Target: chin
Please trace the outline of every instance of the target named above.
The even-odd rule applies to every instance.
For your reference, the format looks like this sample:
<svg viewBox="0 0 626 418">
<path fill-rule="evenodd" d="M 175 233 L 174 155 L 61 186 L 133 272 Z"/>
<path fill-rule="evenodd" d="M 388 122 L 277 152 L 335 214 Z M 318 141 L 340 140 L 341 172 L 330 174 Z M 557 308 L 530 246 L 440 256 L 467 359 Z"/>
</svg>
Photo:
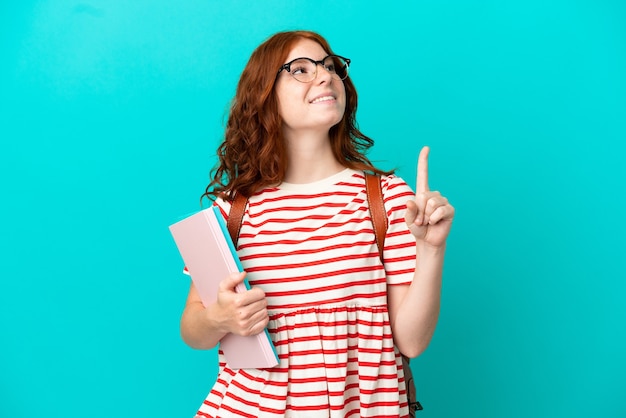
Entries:
<svg viewBox="0 0 626 418">
<path fill-rule="evenodd" d="M 331 128 L 335 126 L 341 122 L 343 118 L 343 113 L 340 115 L 334 115 L 333 117 L 329 117 L 329 118 L 325 120 L 325 123 Z"/>
</svg>

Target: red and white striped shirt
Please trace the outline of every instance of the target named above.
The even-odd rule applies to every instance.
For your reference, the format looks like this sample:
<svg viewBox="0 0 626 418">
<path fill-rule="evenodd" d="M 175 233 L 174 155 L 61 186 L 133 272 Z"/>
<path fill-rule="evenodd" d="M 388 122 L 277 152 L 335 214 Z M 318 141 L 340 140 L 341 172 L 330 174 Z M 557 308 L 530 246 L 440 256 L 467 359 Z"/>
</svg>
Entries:
<svg viewBox="0 0 626 418">
<path fill-rule="evenodd" d="M 310 184 L 282 184 L 278 187 L 268 188 L 250 197 L 243 219 L 237 250 L 251 286 L 261 287 L 266 295 L 270 320 L 268 329 L 280 359 L 280 365 L 269 369 L 230 369 L 220 351 L 220 371 L 215 384 L 195 417 L 402 417 L 409 415 L 400 353 L 394 345 L 386 303 L 387 285 L 410 284 L 415 270 L 415 241 L 404 221 L 405 202 L 415 195 L 401 178 L 394 176 L 383 177 L 381 181 L 388 223 L 384 252 L 384 267 L 380 260 L 368 207 L 363 173 L 347 169 L 329 178 Z M 215 202 L 227 218 L 230 208 L 230 203 L 219 199 Z"/>
</svg>

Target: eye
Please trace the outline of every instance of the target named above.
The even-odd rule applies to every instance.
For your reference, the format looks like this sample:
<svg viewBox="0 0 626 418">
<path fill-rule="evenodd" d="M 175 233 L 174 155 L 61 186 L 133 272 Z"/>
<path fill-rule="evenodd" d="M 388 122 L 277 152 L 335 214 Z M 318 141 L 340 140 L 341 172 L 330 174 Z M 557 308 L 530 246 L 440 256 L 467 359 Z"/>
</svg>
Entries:
<svg viewBox="0 0 626 418">
<path fill-rule="evenodd" d="M 304 59 L 299 59 L 292 62 L 290 68 L 290 73 L 295 76 L 296 75 L 301 75 L 313 73 L 315 72 L 315 68 L 308 60 Z"/>
<path fill-rule="evenodd" d="M 300 74 L 304 74 L 308 73 L 308 69 L 306 65 L 300 65 L 296 66 L 292 66 L 291 71 L 292 74 L 296 75 Z"/>
<path fill-rule="evenodd" d="M 336 68 L 334 63 L 332 63 L 328 65 L 325 65 L 326 70 L 333 73 L 335 72 L 335 68 Z"/>
</svg>

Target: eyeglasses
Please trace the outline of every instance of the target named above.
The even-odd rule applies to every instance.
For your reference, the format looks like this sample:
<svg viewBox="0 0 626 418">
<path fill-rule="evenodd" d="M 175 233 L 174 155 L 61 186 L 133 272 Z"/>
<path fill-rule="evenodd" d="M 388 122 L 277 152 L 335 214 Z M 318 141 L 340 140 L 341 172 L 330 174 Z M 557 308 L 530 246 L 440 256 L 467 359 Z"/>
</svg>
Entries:
<svg viewBox="0 0 626 418">
<path fill-rule="evenodd" d="M 337 55 L 329 55 L 320 61 L 316 61 L 310 58 L 304 57 L 297 58 L 281 66 L 277 74 L 277 77 L 283 69 L 288 72 L 298 81 L 305 83 L 313 81 L 317 75 L 317 64 L 322 65 L 324 69 L 330 73 L 335 79 L 344 80 L 348 75 L 348 68 L 351 60 Z"/>
</svg>

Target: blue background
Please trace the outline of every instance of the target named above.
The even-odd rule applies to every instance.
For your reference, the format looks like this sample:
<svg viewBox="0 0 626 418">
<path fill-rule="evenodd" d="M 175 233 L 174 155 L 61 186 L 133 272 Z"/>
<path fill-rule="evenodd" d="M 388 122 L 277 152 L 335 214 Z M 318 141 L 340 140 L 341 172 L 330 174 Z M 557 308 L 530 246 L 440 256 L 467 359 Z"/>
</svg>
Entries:
<svg viewBox="0 0 626 418">
<path fill-rule="evenodd" d="M 0 187 L 2 218 L 0 276 L 0 417 L 192 417 L 215 378 L 215 351 L 195 352 L 182 343 L 177 326 L 190 281 L 181 274 L 181 259 L 166 227 L 180 216 L 198 209 L 237 80 L 253 48 L 277 30 L 306 28 L 326 35 L 335 51 L 354 60 L 351 73 L 360 95 L 358 117 L 362 130 L 377 141 L 370 157 L 383 168 L 394 168 L 413 186 L 417 153 L 425 143 L 431 146 L 431 187 L 445 193 L 458 209 L 446 260 L 441 319 L 430 349 L 413 362 L 424 417 L 626 417 L 626 307 L 624 160 L 626 133 L 626 5 L 623 1 L 587 0 L 355 2 L 313 1 L 70 1 L 3 1 L 0 5 Z"/>
</svg>

